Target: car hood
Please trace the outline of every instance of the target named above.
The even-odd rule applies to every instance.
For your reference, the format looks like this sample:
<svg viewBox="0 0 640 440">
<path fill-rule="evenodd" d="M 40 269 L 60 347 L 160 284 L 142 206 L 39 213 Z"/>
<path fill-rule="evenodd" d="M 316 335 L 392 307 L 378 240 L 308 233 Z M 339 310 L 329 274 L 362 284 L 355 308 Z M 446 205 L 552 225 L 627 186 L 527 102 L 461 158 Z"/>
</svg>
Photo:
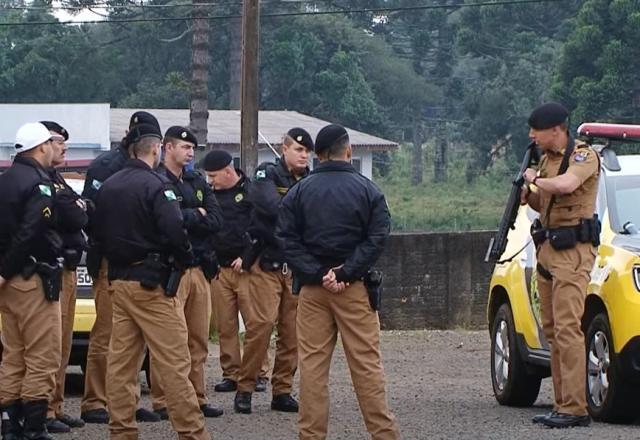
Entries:
<svg viewBox="0 0 640 440">
<path fill-rule="evenodd" d="M 612 244 L 614 246 L 619 247 L 634 253 L 640 256 L 640 235 L 636 234 L 632 235 L 625 235 L 619 234 L 613 239 Z"/>
</svg>

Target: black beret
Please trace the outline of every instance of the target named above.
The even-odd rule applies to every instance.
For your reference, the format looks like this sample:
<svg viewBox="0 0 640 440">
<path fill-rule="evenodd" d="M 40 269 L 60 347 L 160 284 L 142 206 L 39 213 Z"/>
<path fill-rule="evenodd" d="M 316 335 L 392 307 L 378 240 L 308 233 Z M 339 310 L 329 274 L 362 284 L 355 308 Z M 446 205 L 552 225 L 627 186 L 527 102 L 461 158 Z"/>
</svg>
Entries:
<svg viewBox="0 0 640 440">
<path fill-rule="evenodd" d="M 203 168 L 207 171 L 213 172 L 218 171 L 224 168 L 233 163 L 233 159 L 231 155 L 227 152 L 223 150 L 211 150 L 205 157 L 203 161 Z"/>
<path fill-rule="evenodd" d="M 170 138 L 182 140 L 189 142 L 197 146 L 198 142 L 196 137 L 193 132 L 186 128 L 181 126 L 171 126 L 165 133 L 165 139 Z"/>
<path fill-rule="evenodd" d="M 130 130 L 122 141 L 122 145 L 126 148 L 133 144 L 138 142 L 142 139 L 148 137 L 154 137 L 158 139 L 162 139 L 162 134 L 158 126 L 143 123 L 143 124 L 136 125 Z"/>
<path fill-rule="evenodd" d="M 305 130 L 301 128 L 296 127 L 291 129 L 287 133 L 287 135 L 299 144 L 300 144 L 309 150 L 314 150 L 314 143 L 309 133 Z"/>
<path fill-rule="evenodd" d="M 315 150 L 316 154 L 321 152 L 333 146 L 338 141 L 348 137 L 348 133 L 344 127 L 336 124 L 331 124 L 326 126 L 320 130 L 316 138 L 315 145 Z"/>
<path fill-rule="evenodd" d="M 145 124 L 154 125 L 160 132 L 160 126 L 155 116 L 148 112 L 144 111 L 137 111 L 131 115 L 129 123 L 129 131 L 135 126 L 141 124 Z"/>
<path fill-rule="evenodd" d="M 529 126 L 534 129 L 539 130 L 549 129 L 562 124 L 566 122 L 569 116 L 569 110 L 561 104 L 555 102 L 551 102 L 542 105 L 533 110 L 528 120 Z"/>
<path fill-rule="evenodd" d="M 64 128 L 59 124 L 53 121 L 40 121 L 40 123 L 44 125 L 49 131 L 52 131 L 64 137 L 65 141 L 69 139 L 69 134 L 65 128 Z"/>
</svg>

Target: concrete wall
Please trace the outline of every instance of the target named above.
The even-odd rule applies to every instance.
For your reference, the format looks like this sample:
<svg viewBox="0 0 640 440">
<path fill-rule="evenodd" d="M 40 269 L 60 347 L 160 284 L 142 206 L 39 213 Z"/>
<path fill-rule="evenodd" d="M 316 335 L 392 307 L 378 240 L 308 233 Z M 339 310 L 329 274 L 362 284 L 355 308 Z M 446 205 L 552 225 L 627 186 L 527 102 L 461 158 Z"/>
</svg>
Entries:
<svg viewBox="0 0 640 440">
<path fill-rule="evenodd" d="M 385 250 L 376 267 L 383 269 L 385 276 L 383 284 L 384 290 L 380 316 L 382 328 L 386 330 L 397 329 L 418 329 L 433 328 L 440 329 L 461 327 L 470 328 L 486 328 L 485 312 L 488 294 L 488 286 L 493 266 L 483 261 L 487 246 L 494 233 L 486 231 L 458 233 L 418 233 L 392 234 L 388 242 Z"/>
</svg>

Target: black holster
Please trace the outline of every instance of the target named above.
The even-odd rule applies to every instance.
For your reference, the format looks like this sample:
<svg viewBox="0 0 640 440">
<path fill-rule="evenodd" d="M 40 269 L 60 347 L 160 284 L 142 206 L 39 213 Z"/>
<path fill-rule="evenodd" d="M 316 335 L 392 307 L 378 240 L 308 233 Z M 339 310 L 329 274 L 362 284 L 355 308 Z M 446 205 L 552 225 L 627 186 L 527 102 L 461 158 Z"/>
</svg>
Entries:
<svg viewBox="0 0 640 440">
<path fill-rule="evenodd" d="M 166 297 L 175 297 L 177 293 L 180 283 L 185 271 L 177 268 L 173 267 L 170 273 L 166 283 L 164 287 Z"/>
<path fill-rule="evenodd" d="M 252 238 L 247 232 L 246 237 L 249 243 L 246 247 L 241 257 L 242 259 L 242 269 L 245 271 L 249 271 L 259 256 L 262 251 L 264 247 L 262 241 L 256 238 Z"/>
<path fill-rule="evenodd" d="M 152 253 L 147 255 L 147 256 L 140 266 L 139 279 L 140 284 L 144 289 L 153 290 L 160 286 L 164 288 L 166 286 L 170 268 L 168 264 L 165 263 L 160 254 L 156 253 Z"/>
<path fill-rule="evenodd" d="M 536 218 L 532 223 L 530 229 L 530 233 L 534 243 L 536 247 L 537 247 L 544 243 L 547 237 L 546 232 L 547 232 L 538 218 Z"/>
<path fill-rule="evenodd" d="M 383 272 L 378 270 L 369 270 L 363 279 L 363 282 L 368 294 L 371 307 L 374 311 L 379 311 L 381 307 Z"/>
<path fill-rule="evenodd" d="M 220 269 L 220 266 L 216 256 L 215 252 L 210 252 L 205 254 L 200 257 L 200 266 L 207 281 L 210 282 L 217 277 Z"/>
<path fill-rule="evenodd" d="M 298 296 L 300 292 L 303 285 L 300 276 L 296 275 L 295 271 L 292 274 L 292 294 Z"/>
<path fill-rule="evenodd" d="M 577 232 L 578 237 L 578 241 L 586 243 L 590 242 L 594 246 L 596 247 L 600 245 L 600 241 L 601 223 L 599 219 L 597 214 L 594 214 L 593 218 L 587 219 L 581 219 Z"/>
<path fill-rule="evenodd" d="M 62 286 L 62 276 L 64 264 L 64 260 L 61 256 L 54 264 L 50 264 L 43 262 L 35 262 L 35 273 L 39 275 L 42 281 L 45 298 L 50 301 L 59 301 L 60 293 Z"/>
</svg>

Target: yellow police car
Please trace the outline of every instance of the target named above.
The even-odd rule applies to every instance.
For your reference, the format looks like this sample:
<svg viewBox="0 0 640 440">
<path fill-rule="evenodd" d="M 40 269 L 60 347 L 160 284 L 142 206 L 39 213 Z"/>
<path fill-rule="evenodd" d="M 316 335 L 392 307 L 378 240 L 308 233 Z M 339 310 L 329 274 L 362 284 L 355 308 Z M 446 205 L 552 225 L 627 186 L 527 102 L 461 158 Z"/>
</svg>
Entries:
<svg viewBox="0 0 640 440">
<path fill-rule="evenodd" d="M 640 141 L 640 125 L 594 124 L 582 124 L 578 133 L 587 139 L 600 154 L 602 171 L 597 200 L 597 213 L 602 222 L 601 242 L 588 289 L 582 325 L 585 336 L 585 354 L 587 361 L 587 402 L 591 416 L 602 421 L 617 422 L 631 421 L 639 416 L 640 390 L 640 156 L 615 154 L 616 145 Z M 519 209 L 513 230 L 509 232 L 507 244 L 501 260 L 495 266 L 490 283 L 488 306 L 488 319 L 491 341 L 491 375 L 494 394 L 499 404 L 517 406 L 530 406 L 537 400 L 542 378 L 550 376 L 550 350 L 541 327 L 540 308 L 536 286 L 535 249 L 529 235 L 530 224 L 539 215 L 528 207 L 524 206 Z"/>
</svg>

